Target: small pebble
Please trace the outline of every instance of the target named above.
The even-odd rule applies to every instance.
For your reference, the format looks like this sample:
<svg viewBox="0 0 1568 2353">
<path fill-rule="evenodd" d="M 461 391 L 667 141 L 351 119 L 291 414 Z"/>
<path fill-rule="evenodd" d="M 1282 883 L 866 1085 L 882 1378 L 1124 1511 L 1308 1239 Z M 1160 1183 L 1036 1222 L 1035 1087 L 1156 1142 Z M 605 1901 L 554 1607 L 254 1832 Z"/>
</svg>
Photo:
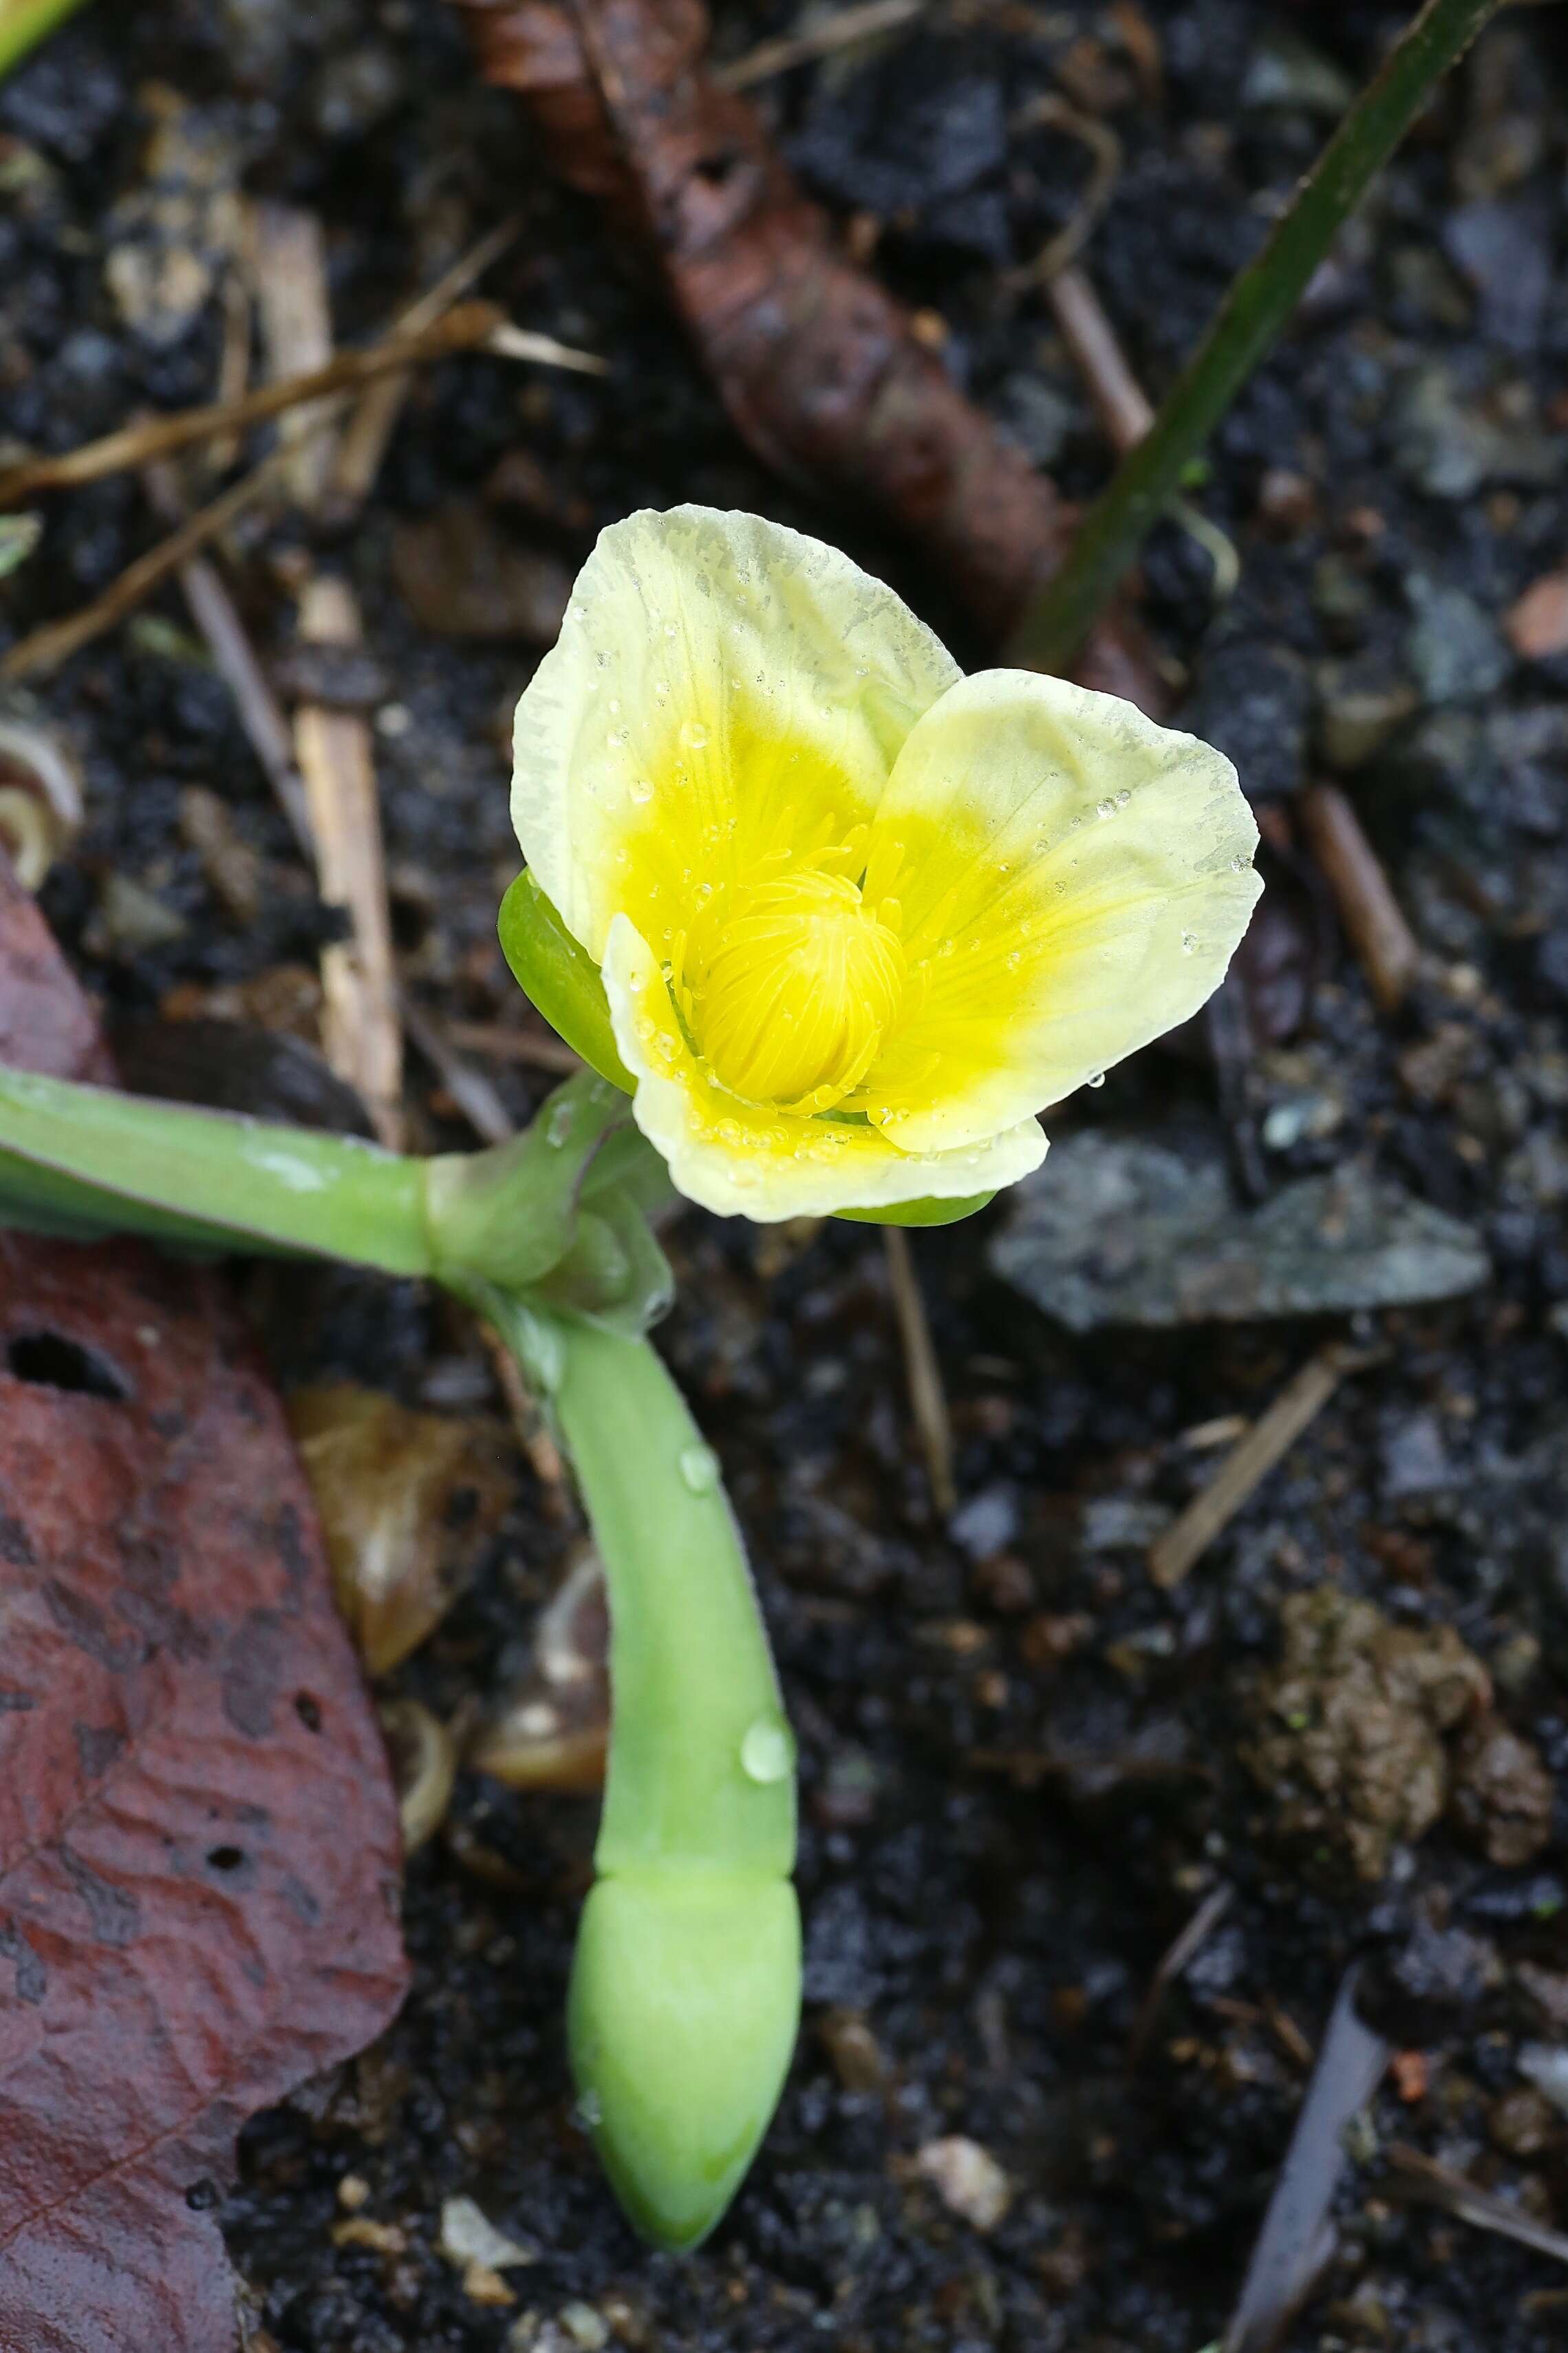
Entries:
<svg viewBox="0 0 1568 2353">
<path fill-rule="evenodd" d="M 930 2182 L 949 2210 L 978 2232 L 990 2232 L 1004 2220 L 1011 2202 L 1011 2187 L 1004 2168 L 984 2147 L 964 2136 L 950 2136 L 926 2143 L 916 2154 L 913 2169 L 920 2178 Z"/>
</svg>

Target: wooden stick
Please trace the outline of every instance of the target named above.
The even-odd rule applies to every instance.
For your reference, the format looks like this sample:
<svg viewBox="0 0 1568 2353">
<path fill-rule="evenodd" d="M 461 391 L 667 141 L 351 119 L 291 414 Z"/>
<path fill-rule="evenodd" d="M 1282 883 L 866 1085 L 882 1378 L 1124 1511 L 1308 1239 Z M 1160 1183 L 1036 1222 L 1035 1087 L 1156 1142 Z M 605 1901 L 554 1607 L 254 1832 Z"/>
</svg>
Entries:
<svg viewBox="0 0 1568 2353">
<path fill-rule="evenodd" d="M 247 207 L 248 263 L 257 297 L 269 378 L 276 383 L 320 374 L 331 364 L 333 345 L 324 234 L 319 216 L 304 209 L 264 200 Z M 295 504 L 310 512 L 319 504 L 333 459 L 335 436 L 327 430 L 338 412 L 314 401 L 298 405 L 281 417 L 279 438 L 291 452 L 286 473 L 289 497 Z"/>
<path fill-rule="evenodd" d="M 422 333 L 392 337 L 364 349 L 339 352 L 328 365 L 309 375 L 256 387 L 241 399 L 208 405 L 128 427 L 59 456 L 32 459 L 0 472 L 0 510 L 21 505 L 38 491 L 81 485 L 213 438 L 241 431 L 325 394 L 353 390 L 386 375 L 457 353 L 489 349 L 499 354 L 601 375 L 608 371 L 603 359 L 512 326 L 494 304 L 476 301 L 458 305 Z"/>
<path fill-rule="evenodd" d="M 1270 1472 L 1321 1412 L 1346 1373 L 1363 1368 L 1373 1358 L 1369 1352 L 1352 1350 L 1335 1341 L 1311 1357 L 1226 1456 L 1213 1476 L 1170 1528 L 1149 1548 L 1149 1569 L 1155 1583 L 1168 1590 L 1179 1584 Z"/>
<path fill-rule="evenodd" d="M 391 1149 L 403 1148 L 402 1044 L 372 733 L 362 715 L 306 702 L 295 715 L 295 746 L 309 804 L 321 896 L 349 910 L 353 935 L 322 950 L 323 1047 L 330 1066 L 360 1092 L 381 1142 Z M 359 615 L 352 593 L 341 579 L 322 576 L 309 582 L 300 604 L 300 638 L 325 645 L 353 646 L 360 642 Z"/>
<path fill-rule="evenodd" d="M 1419 968 L 1420 947 L 1394 894 L 1380 860 L 1363 831 L 1353 806 L 1339 786 L 1319 783 L 1301 795 L 1298 806 L 1309 842 L 1335 899 L 1347 935 L 1380 1006 L 1386 1013 L 1397 1010 Z"/>
<path fill-rule="evenodd" d="M 910 1406 L 923 1449 L 933 1503 L 944 1518 L 956 1507 L 952 1438 L 942 1381 L 907 1234 L 902 1228 L 886 1226 L 883 1232 L 893 1299 L 904 1354 Z"/>
</svg>

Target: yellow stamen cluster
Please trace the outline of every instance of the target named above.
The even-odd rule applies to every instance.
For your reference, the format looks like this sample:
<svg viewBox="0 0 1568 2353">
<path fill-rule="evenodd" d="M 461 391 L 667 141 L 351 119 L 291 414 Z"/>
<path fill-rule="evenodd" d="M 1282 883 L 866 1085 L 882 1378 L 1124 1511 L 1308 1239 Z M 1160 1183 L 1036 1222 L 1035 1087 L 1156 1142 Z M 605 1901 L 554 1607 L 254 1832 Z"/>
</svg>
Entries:
<svg viewBox="0 0 1568 2353">
<path fill-rule="evenodd" d="M 906 984 L 905 954 L 896 931 L 862 896 L 861 886 L 829 859 L 792 865 L 774 860 L 706 906 L 689 935 L 672 983 L 695 1050 L 721 1085 L 749 1103 L 811 1113 L 836 1107 L 859 1085 L 902 1008 Z"/>
</svg>

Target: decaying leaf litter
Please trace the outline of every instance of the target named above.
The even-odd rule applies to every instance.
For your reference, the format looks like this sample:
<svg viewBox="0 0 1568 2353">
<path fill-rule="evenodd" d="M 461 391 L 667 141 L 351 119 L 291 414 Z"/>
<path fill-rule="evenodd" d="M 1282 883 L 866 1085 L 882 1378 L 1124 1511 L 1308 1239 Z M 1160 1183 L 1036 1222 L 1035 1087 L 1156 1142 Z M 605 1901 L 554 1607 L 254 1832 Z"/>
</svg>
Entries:
<svg viewBox="0 0 1568 2353">
<path fill-rule="evenodd" d="M 1287 2341 L 1518 2348 L 1552 2341 L 1563 2283 L 1547 2258 L 1425 2209 L 1406 2210 L 1385 2146 L 1412 2145 L 1549 2222 L 1562 2178 L 1562 2120 L 1518 2059 L 1563 2031 L 1562 937 L 1568 880 L 1559 650 L 1536 583 L 1561 565 L 1562 84 L 1556 12 L 1515 11 L 1489 36 L 1221 436 L 1199 499 L 1241 555 L 1239 587 L 1211 610 L 1212 557 L 1173 524 L 1144 565 L 1145 610 L 1190 721 L 1231 748 L 1261 800 L 1296 944 L 1276 952 L 1222 1099 L 1203 1042 L 1119 1074 L 1075 1116 L 1067 1155 L 1120 1183 L 1132 1155 L 1157 1154 L 1191 1288 L 1213 1304 L 1236 1244 L 1208 1199 L 1250 1164 L 1267 1198 L 1248 1213 L 1299 1238 L 1329 1197 L 1372 1199 L 1405 1290 L 1363 1331 L 1337 1287 L 1331 1335 L 1389 1356 L 1342 1380 L 1306 1435 L 1168 1596 L 1146 1552 L 1253 1420 L 1310 1362 L 1297 1251 L 1254 1266 L 1261 1320 L 1169 1328 L 1141 1214 L 1015 1275 L 1035 1301 L 1065 1279 L 1103 1305 L 1079 1337 L 987 1261 L 1016 1259 L 1033 1213 L 918 1246 L 955 1441 L 960 1506 L 934 1524 L 875 1246 L 836 1230 L 747 1238 L 690 1219 L 671 1348 L 725 1454 L 804 1734 L 808 2033 L 758 2177 L 711 2255 L 686 2272 L 647 2263 L 606 2210 L 573 2125 L 555 2024 L 571 1911 L 586 1882 L 592 1806 L 462 1778 L 442 1836 L 413 1869 L 417 1985 L 398 2027 L 251 2139 L 229 2240 L 274 2341 L 306 2346 L 795 2342 L 1197 2346 L 1224 2329 L 1347 1959 L 1364 1949 L 1378 2029 L 1421 2064 L 1395 2063 L 1339 2195 L 1338 2252 L 1318 2302 Z M 521 152 L 513 103 L 478 88 L 458 32 L 431 0 L 405 14 L 197 11 L 179 42 L 86 20 L 0 96 L 21 151 L 6 344 L 23 354 L 3 428 L 39 445 L 212 396 L 232 332 L 214 198 L 170 220 L 163 130 L 226 186 L 289 204 L 321 223 L 336 334 L 365 341 L 513 212 L 517 244 L 483 282 L 513 321 L 606 357 L 603 383 L 458 359 L 410 385 L 404 420 L 354 537 L 259 532 L 234 576 L 268 662 L 290 652 L 302 557 L 346 560 L 360 598 L 370 670 L 297 678 L 305 702 L 348 702 L 369 725 L 402 987 L 454 1026 L 527 1036 L 489 942 L 499 883 L 510 877 L 497 738 L 528 652 L 440 642 L 388 585 L 399 531 L 443 519 L 427 550 L 479 543 L 569 569 L 597 522 L 642 501 L 742 503 L 849 538 L 943 621 L 942 582 L 757 469 L 727 431 L 645 268 Z M 951 366 L 1071 496 L 1103 471 L 1089 400 L 1044 311 L 996 281 L 1070 216 L 1084 185 L 1082 146 L 1009 130 L 1030 90 L 1060 91 L 1122 142 L 1123 166 L 1081 263 L 1154 398 L 1399 12 L 1222 6 L 933 13 L 873 47 L 759 86 L 808 182 Z M 333 929 L 186 619 L 172 600 L 83 656 L 20 715 L 61 729 L 86 774 L 88 827 L 43 902 L 113 1014 L 239 1014 L 319 1039 L 312 977 Z M 404 1404 L 494 1411 L 488 1358 L 412 1294 L 260 1271 L 247 1279 L 281 1372 L 395 1386 Z M 525 1665 L 529 1618 L 574 1539 L 553 1493 L 524 1473 L 505 1537 L 440 1631 L 386 1687 L 463 1723 Z M 1333 776 L 1362 815 L 1425 958 L 1401 1010 L 1380 1010 L 1331 921 L 1295 798 Z M 108 586 L 156 534 L 132 481 L 52 501 L 41 546 L 0 588 L 15 638 Z M 1165 1994 L 1134 2074 L 1121 2063 L 1161 1954 L 1221 1883 L 1234 1891 Z M 235 914 L 234 861 L 194 809 L 214 791 L 268 883 L 248 923 Z M 511 2253 L 442 2254 L 444 2209 L 473 2200 Z M 438 1137 L 452 1106 L 411 1066 L 409 1115 Z M 739 58 L 789 21 L 729 16 L 721 55 Z M 483 1066 L 520 1116 L 533 1097 L 526 1063 Z M 173 326 L 139 291 L 207 286 Z M 1357 1254 L 1353 1223 L 1324 1255 L 1338 1282 Z"/>
</svg>

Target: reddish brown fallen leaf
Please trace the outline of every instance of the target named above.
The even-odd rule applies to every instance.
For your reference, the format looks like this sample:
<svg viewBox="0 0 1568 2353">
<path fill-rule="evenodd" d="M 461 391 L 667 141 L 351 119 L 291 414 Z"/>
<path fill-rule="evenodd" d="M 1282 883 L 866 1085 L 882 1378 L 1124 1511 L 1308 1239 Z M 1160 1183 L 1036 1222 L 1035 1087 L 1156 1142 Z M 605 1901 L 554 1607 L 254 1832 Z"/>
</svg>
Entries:
<svg viewBox="0 0 1568 2353">
<path fill-rule="evenodd" d="M 901 304 L 836 248 L 828 216 L 802 193 L 752 103 L 717 82 L 702 64 L 710 26 L 701 0 L 462 0 L 485 78 L 527 99 L 552 168 L 572 185 L 605 203 L 619 224 L 657 251 L 674 301 L 743 439 L 784 477 L 879 515 L 920 543 L 988 637 L 1001 637 L 1030 593 L 1063 559 L 1074 516 L 1045 477 L 954 385 Z M 1165 699 L 1137 627 L 1124 614 L 1098 631 L 1080 675 L 1153 708 Z"/>
<path fill-rule="evenodd" d="M 399 1834 L 384 1752 L 335 1610 L 310 1499 L 270 1388 L 217 1272 L 163 1259 L 131 1242 L 79 1247 L 5 1232 L 0 1244 L 0 2337 L 5 2353 L 231 2353 L 237 2341 L 235 2285 L 211 2206 L 247 2117 L 370 2040 L 394 2015 L 406 1981 L 397 1924 Z M 6 1059 L 66 1076 L 108 1073 L 89 1013 L 34 906 L 0 871 L 0 999 Z"/>
</svg>

